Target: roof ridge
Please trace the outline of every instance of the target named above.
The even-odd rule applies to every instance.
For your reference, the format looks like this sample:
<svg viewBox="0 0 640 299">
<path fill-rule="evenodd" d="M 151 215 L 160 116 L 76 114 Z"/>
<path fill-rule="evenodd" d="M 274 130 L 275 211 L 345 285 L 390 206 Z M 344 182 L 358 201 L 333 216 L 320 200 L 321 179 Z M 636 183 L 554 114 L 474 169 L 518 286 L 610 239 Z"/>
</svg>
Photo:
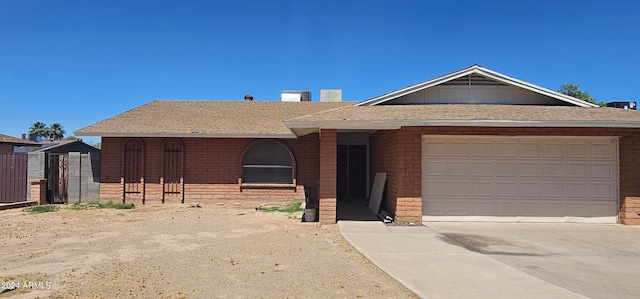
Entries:
<svg viewBox="0 0 640 299">
<path fill-rule="evenodd" d="M 338 107 L 320 111 L 319 112 L 311 113 L 293 118 L 284 120 L 285 122 L 288 121 L 295 121 L 296 119 L 303 118 L 315 115 L 320 115 L 322 114 L 331 112 L 352 107 L 354 107 L 354 105 L 345 106 L 343 107 Z M 329 102 L 324 102 L 327 103 Z"/>
</svg>

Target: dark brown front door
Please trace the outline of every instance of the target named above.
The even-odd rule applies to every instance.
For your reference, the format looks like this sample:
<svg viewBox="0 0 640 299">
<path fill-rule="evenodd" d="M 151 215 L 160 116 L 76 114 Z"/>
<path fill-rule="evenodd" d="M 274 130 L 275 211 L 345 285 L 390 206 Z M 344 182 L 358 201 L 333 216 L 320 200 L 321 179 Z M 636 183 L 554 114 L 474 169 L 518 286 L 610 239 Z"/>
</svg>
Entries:
<svg viewBox="0 0 640 299">
<path fill-rule="evenodd" d="M 366 172 L 367 150 L 366 145 L 338 145 L 337 154 L 337 194 L 338 198 L 362 198 L 366 197 Z"/>
</svg>

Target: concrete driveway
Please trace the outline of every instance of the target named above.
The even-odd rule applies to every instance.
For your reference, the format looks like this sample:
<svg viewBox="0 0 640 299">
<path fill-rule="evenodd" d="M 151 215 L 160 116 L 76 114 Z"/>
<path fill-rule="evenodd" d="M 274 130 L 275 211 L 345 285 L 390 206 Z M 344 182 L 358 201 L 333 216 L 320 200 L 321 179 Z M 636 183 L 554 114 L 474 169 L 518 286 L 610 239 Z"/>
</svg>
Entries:
<svg viewBox="0 0 640 299">
<path fill-rule="evenodd" d="M 359 251 L 384 271 L 423 298 L 528 298 L 638 298 L 640 294 L 640 227 L 615 225 L 577 224 L 470 223 L 427 223 L 423 226 L 413 227 L 387 226 L 377 221 L 340 221 L 338 225 L 343 236 Z"/>
</svg>

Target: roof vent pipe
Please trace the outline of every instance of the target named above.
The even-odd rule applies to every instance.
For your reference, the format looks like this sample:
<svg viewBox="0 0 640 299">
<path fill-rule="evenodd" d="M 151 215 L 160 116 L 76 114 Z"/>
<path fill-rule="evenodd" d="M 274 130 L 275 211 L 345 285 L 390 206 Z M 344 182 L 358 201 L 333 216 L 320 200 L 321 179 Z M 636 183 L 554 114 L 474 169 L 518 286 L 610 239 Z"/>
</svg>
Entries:
<svg viewBox="0 0 640 299">
<path fill-rule="evenodd" d="M 247 101 L 253 101 L 254 98 L 253 97 L 251 94 L 247 94 L 244 96 L 244 100 Z"/>
</svg>

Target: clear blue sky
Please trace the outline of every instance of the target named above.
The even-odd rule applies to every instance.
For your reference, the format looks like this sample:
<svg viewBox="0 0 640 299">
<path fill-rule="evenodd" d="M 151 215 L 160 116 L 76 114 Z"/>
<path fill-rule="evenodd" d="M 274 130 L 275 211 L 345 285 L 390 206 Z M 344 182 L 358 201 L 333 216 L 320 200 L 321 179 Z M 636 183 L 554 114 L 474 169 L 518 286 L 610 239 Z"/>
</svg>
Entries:
<svg viewBox="0 0 640 299">
<path fill-rule="evenodd" d="M 548 88 L 557 89 L 564 83 L 577 83 L 599 101 L 640 101 L 640 4 L 636 1 L 527 1 L 422 1 L 136 1 L 0 0 L 0 133 L 19 137 L 35 121 L 62 123 L 68 134 L 78 129 L 156 99 L 240 100 L 249 92 L 258 100 L 277 100 L 284 89 L 311 90 L 314 100 L 319 99 L 319 89 L 342 88 L 344 100 L 363 100 L 476 64 Z"/>
</svg>

